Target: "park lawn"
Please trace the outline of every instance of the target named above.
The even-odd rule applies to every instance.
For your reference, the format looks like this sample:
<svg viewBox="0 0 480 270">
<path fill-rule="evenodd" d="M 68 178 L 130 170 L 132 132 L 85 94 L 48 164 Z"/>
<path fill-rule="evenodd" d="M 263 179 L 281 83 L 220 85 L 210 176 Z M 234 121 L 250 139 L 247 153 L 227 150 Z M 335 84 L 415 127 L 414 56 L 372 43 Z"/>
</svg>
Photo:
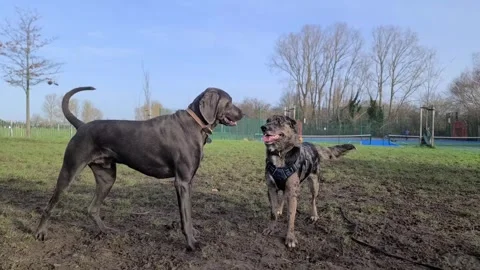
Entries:
<svg viewBox="0 0 480 270">
<path fill-rule="evenodd" d="M 171 179 L 159 180 L 147 177 L 124 166 L 120 165 L 117 180 L 102 209 L 102 215 L 107 225 L 119 229 L 118 233 L 96 237 L 98 231 L 85 212 L 94 194 L 94 181 L 91 171 L 87 167 L 72 185 L 54 211 L 46 241 L 40 242 L 33 239 L 32 232 L 37 224 L 40 212 L 50 198 L 62 160 L 67 140 L 54 141 L 0 138 L 0 269 L 269 269 L 303 269 L 308 268 L 347 269 L 422 269 L 412 263 L 390 257 L 358 244 L 351 239 L 349 235 L 395 255 L 443 268 L 480 269 L 480 156 L 478 151 L 465 151 L 446 148 L 432 149 L 415 147 L 393 148 L 359 146 L 340 160 L 324 166 L 325 177 L 317 203 L 320 219 L 315 225 L 308 222 L 309 200 L 308 186 L 303 184 L 296 222 L 296 233 L 300 246 L 291 252 L 282 244 L 287 220 L 281 219 L 281 230 L 274 236 L 264 236 L 260 233 L 267 225 L 269 214 L 264 178 L 264 147 L 260 142 L 216 140 L 205 147 L 205 157 L 194 181 L 193 206 L 194 225 L 200 232 L 199 240 L 204 244 L 202 250 L 195 253 L 185 252 L 185 241 L 177 223 L 179 216 L 175 192 Z M 355 231 L 340 213 L 340 207 L 350 220 L 357 224 Z"/>
</svg>

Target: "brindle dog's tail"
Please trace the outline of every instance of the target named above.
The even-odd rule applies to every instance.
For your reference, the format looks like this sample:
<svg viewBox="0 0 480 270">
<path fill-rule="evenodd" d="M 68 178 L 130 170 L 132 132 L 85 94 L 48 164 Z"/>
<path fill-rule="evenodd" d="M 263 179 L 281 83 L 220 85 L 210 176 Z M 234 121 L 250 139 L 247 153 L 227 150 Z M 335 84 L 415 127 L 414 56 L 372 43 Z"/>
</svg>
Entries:
<svg viewBox="0 0 480 270">
<path fill-rule="evenodd" d="M 88 90 L 95 90 L 95 88 L 90 86 L 86 86 L 88 87 L 81 87 L 75 88 L 71 90 L 65 94 L 62 100 L 62 111 L 65 117 L 77 130 L 79 126 L 80 126 L 84 124 L 81 120 L 76 117 L 69 109 L 69 102 L 71 97 L 78 92 Z"/>
<path fill-rule="evenodd" d="M 334 160 L 344 155 L 350 151 L 351 150 L 356 150 L 356 147 L 352 144 L 341 144 L 339 145 L 332 146 L 328 147 L 320 146 L 317 145 L 317 149 L 319 153 L 322 160 Z"/>
</svg>

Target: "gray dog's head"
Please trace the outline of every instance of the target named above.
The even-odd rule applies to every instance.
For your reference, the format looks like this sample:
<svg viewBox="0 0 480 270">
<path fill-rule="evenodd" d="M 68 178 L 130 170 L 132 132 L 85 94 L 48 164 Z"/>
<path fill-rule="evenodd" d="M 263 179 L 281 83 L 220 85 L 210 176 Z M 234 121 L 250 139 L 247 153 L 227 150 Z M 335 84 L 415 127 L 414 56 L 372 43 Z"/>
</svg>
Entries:
<svg viewBox="0 0 480 270">
<path fill-rule="evenodd" d="M 188 107 L 194 111 L 197 115 L 213 128 L 219 123 L 228 126 L 235 126 L 239 120 L 241 120 L 243 116 L 241 109 L 234 105 L 231 97 L 228 93 L 221 89 L 212 87 L 209 87 L 198 96 L 196 98 Z"/>
<path fill-rule="evenodd" d="M 266 124 L 261 126 L 261 129 L 263 133 L 263 140 L 268 150 L 273 151 L 281 151 L 289 149 L 294 146 L 300 143 L 297 131 L 296 121 L 288 116 L 278 115 L 274 115 L 266 120 Z"/>
</svg>

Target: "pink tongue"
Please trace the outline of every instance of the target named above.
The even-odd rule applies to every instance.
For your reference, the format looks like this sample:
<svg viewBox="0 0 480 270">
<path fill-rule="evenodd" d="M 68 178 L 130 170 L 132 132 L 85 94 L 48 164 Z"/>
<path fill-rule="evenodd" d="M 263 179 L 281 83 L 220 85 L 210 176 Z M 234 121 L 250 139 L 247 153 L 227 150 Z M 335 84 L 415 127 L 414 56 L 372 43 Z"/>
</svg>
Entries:
<svg viewBox="0 0 480 270">
<path fill-rule="evenodd" d="M 275 140 L 277 136 L 273 135 L 274 136 L 270 136 L 264 135 L 263 137 L 262 135 L 262 140 L 265 142 L 270 142 Z"/>
</svg>

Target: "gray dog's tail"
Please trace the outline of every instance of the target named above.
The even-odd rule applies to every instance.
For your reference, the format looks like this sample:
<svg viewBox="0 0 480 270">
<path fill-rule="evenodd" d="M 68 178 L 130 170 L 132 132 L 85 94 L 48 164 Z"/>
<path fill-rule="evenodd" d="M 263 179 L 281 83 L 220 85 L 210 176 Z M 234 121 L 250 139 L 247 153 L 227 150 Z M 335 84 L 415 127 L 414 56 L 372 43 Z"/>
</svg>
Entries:
<svg viewBox="0 0 480 270">
<path fill-rule="evenodd" d="M 80 126 L 84 124 L 81 120 L 76 117 L 69 109 L 69 102 L 71 97 L 78 92 L 88 90 L 95 90 L 95 88 L 90 86 L 86 86 L 88 87 L 81 87 L 75 88 L 71 90 L 65 94 L 62 100 L 62 111 L 65 117 L 77 130 L 79 126 Z"/>
<path fill-rule="evenodd" d="M 321 146 L 317 146 L 318 151 L 321 157 L 321 159 L 328 160 L 336 159 L 344 155 L 350 151 L 350 150 L 354 150 L 357 148 L 352 144 L 339 144 L 341 145 L 337 145 L 328 147 Z"/>
</svg>

